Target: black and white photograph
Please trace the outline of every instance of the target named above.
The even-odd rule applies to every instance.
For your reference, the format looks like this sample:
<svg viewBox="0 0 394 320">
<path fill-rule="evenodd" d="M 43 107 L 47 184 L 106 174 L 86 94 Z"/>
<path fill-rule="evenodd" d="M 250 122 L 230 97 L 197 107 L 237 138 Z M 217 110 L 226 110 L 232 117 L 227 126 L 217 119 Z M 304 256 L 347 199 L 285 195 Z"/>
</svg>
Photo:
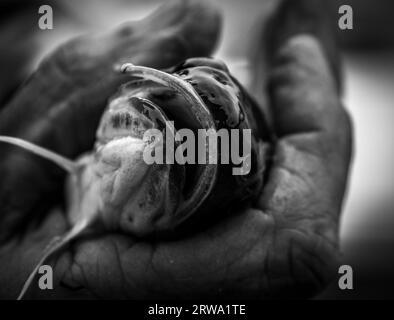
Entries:
<svg viewBox="0 0 394 320">
<path fill-rule="evenodd" d="M 389 0 L 167 0 L 1 0 L 0 17 L 0 300 L 126 300 L 144 303 L 140 314 L 159 319 L 214 316 L 248 318 L 248 301 L 289 300 L 394 300 L 394 168 L 394 2 Z"/>
</svg>

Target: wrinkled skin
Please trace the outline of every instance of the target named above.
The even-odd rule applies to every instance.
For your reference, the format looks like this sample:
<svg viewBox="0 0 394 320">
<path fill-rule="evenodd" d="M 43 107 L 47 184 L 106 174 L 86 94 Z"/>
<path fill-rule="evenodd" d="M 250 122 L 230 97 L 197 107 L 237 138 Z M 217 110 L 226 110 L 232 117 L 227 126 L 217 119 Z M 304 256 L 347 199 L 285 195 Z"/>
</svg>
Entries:
<svg viewBox="0 0 394 320">
<path fill-rule="evenodd" d="M 55 276 L 54 290 L 43 291 L 34 288 L 28 293 L 30 298 L 141 298 L 170 297 L 177 298 L 200 297 L 310 297 L 323 287 L 332 277 L 338 265 L 338 222 L 351 154 L 351 132 L 349 118 L 341 104 L 333 75 L 317 38 L 310 35 L 296 35 L 285 40 L 276 53 L 277 61 L 273 66 L 270 79 L 269 106 L 277 139 L 274 156 L 267 181 L 261 194 L 251 208 L 233 214 L 203 231 L 172 241 L 147 242 L 119 234 L 96 234 L 80 239 L 52 262 Z M 94 131 L 108 95 L 123 79 L 108 79 L 104 76 L 111 64 L 103 63 L 105 57 L 112 57 L 111 65 L 126 57 L 137 64 L 157 67 L 167 67 L 192 56 L 209 54 L 215 45 L 217 29 L 217 17 L 190 3 L 185 5 L 173 4 L 158 13 L 153 24 L 146 27 L 148 21 L 131 24 L 120 38 L 112 37 L 111 45 L 100 50 L 87 50 L 93 46 L 103 42 L 95 38 L 81 39 L 67 44 L 42 65 L 0 115 L 0 134 L 16 135 L 53 149 L 72 158 L 89 149 L 94 141 Z M 42 251 L 52 237 L 64 232 L 68 227 L 62 210 L 53 210 L 48 214 L 38 216 L 40 205 L 54 187 L 61 188 L 64 176 L 46 162 L 25 153 L 2 147 L 0 165 L 0 227 L 2 238 L 0 249 L 0 297 L 14 299 Z M 48 113 L 51 106 L 51 112 L 40 125 L 48 129 L 39 131 L 36 127 L 22 128 L 7 127 L 26 107 L 37 112 L 31 115 L 31 123 Z M 42 97 L 40 110 L 31 95 L 44 93 L 48 97 L 70 95 L 71 104 L 45 106 L 46 97 Z M 58 76 L 59 81 L 48 87 L 39 75 L 45 71 Z M 75 129 L 72 133 L 47 124 L 59 120 Z M 110 52 L 109 47 L 116 48 L 117 57 Z M 157 29 L 168 36 L 159 38 Z M 74 46 L 74 50 L 66 50 L 67 46 Z M 206 45 L 201 47 L 201 38 Z M 89 61 L 98 62 L 90 66 Z"/>
</svg>

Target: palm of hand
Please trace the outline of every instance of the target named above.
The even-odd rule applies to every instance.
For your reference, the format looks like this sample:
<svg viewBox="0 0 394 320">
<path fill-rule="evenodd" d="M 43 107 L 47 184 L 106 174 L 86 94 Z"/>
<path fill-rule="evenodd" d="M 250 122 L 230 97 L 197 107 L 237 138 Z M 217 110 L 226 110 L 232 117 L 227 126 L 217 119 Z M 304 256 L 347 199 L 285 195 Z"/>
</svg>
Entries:
<svg viewBox="0 0 394 320">
<path fill-rule="evenodd" d="M 231 297 L 274 297 L 286 295 L 309 296 L 327 282 L 337 261 L 337 224 L 350 158 L 351 140 L 349 120 L 340 103 L 333 78 L 317 40 L 308 36 L 298 36 L 287 42 L 278 55 L 281 62 L 272 70 L 270 99 L 271 111 L 277 136 L 274 159 L 263 192 L 253 207 L 242 212 L 235 212 L 228 218 L 202 232 L 174 241 L 151 243 L 118 234 L 95 235 L 81 239 L 54 261 L 55 291 L 32 290 L 31 297 L 88 297 L 123 298 L 220 296 Z M 217 17 L 201 9 L 179 5 L 176 10 L 171 7 L 154 16 L 154 24 L 144 21 L 123 28 L 110 46 L 118 54 L 117 61 L 134 57 L 135 63 L 156 67 L 171 66 L 189 56 L 209 54 L 215 44 L 217 29 Z M 93 53 L 90 49 L 99 43 L 98 38 L 76 40 L 64 46 L 54 57 L 64 60 L 64 65 L 72 61 L 73 69 L 63 69 L 67 81 L 71 79 L 86 89 L 70 98 L 74 100 L 54 117 L 72 113 L 70 108 L 84 108 L 79 118 L 69 116 L 70 121 L 75 121 L 87 137 L 75 139 L 68 137 L 61 153 L 73 156 L 89 145 L 94 136 L 95 123 L 85 127 L 81 125 L 93 112 L 95 120 L 102 110 L 100 96 L 87 104 L 87 97 L 99 91 L 103 100 L 107 93 L 124 79 L 112 78 L 90 86 L 91 78 L 100 77 L 108 70 L 104 61 L 109 52 L 99 52 L 95 60 L 98 64 L 88 68 L 81 62 Z M 15 297 L 35 262 L 51 238 L 64 232 L 68 226 L 62 212 L 54 211 L 37 227 L 25 229 L 22 237 L 8 239 L 0 249 L 1 270 L 2 296 Z M 185 43 L 185 37 L 193 31 L 201 35 L 206 44 Z M 194 29 L 202 14 L 210 23 L 204 28 Z M 36 90 L 40 81 L 33 77 L 25 90 Z M 23 103 L 23 92 L 11 102 L 14 106 Z M 168 48 L 166 57 L 160 56 L 163 45 Z M 65 133 L 50 132 L 58 137 L 65 138 Z M 167 17 L 161 26 L 159 17 Z M 144 38 L 140 37 L 139 30 L 144 30 Z M 166 36 L 158 37 L 158 29 Z M 176 12 L 184 18 L 179 21 Z M 149 25 L 152 30 L 146 30 L 144 26 Z M 54 68 L 48 62 L 46 68 Z M 7 219 L 0 223 L 5 226 Z"/>
</svg>

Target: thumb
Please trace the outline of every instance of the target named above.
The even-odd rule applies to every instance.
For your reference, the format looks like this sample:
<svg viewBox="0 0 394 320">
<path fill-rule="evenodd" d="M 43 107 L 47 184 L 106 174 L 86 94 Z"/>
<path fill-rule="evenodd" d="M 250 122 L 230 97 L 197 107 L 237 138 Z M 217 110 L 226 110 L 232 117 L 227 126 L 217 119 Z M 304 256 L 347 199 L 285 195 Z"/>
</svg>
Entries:
<svg viewBox="0 0 394 320">
<path fill-rule="evenodd" d="M 151 15 L 141 21 L 128 24 L 109 32 L 79 37 L 66 43 L 45 59 L 36 71 L 0 114 L 0 134 L 22 138 L 66 156 L 72 158 L 92 148 L 98 122 L 108 99 L 126 79 L 113 72 L 114 64 L 126 61 L 158 68 L 169 67 L 191 56 L 210 54 L 215 46 L 219 31 L 220 21 L 218 13 L 210 5 L 198 3 L 194 1 L 181 1 L 177 0 L 164 5 Z M 0 230 L 1 238 L 12 235 L 34 217 L 46 211 L 53 202 L 59 202 L 64 179 L 64 174 L 45 161 L 12 147 L 0 145 L 0 172 L 3 178 L 0 184 Z"/>
</svg>

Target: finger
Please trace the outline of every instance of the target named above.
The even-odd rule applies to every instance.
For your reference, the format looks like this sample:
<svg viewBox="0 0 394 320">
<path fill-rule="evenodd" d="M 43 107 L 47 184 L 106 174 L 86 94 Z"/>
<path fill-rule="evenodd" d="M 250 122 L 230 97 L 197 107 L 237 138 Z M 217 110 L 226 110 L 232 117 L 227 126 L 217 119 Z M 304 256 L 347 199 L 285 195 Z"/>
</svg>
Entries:
<svg viewBox="0 0 394 320">
<path fill-rule="evenodd" d="M 151 16 L 137 23 L 133 23 L 103 34 L 90 35 L 77 38 L 63 45 L 44 61 L 2 113 L 0 119 L 0 133 L 13 133 L 21 135 L 26 131 L 26 122 L 33 123 L 38 119 L 42 119 L 51 108 L 55 108 L 56 104 L 66 101 L 70 94 L 88 88 L 112 74 L 113 66 L 125 62 L 132 62 L 158 68 L 171 66 L 188 57 L 198 54 L 209 55 L 215 46 L 219 30 L 219 17 L 216 11 L 209 6 L 187 1 L 174 1 L 164 6 Z M 20 121 L 25 118 L 28 113 L 28 121 Z M 204 24 L 200 25 L 203 20 Z"/>
<path fill-rule="evenodd" d="M 125 60 L 156 67 L 165 67 L 178 63 L 189 55 L 197 53 L 209 54 L 215 45 L 219 26 L 217 13 L 208 6 L 189 2 L 176 1 L 165 6 L 156 13 L 142 21 L 105 34 L 80 37 L 65 44 L 45 60 L 0 114 L 0 134 L 22 138 L 71 158 L 92 148 L 98 122 L 108 99 L 127 78 L 113 73 L 114 65 Z M 0 187 L 0 239 L 9 236 L 34 215 L 38 216 L 60 198 L 64 174 L 46 162 L 13 147 L 0 145 L 0 170 L 3 177 Z M 201 21 L 208 22 L 200 26 Z"/>
<path fill-rule="evenodd" d="M 267 77 L 279 58 L 277 53 L 279 49 L 286 41 L 294 36 L 302 34 L 308 34 L 317 38 L 336 81 L 336 85 L 339 92 L 341 89 L 341 62 L 339 54 L 338 45 L 335 36 L 335 31 L 337 27 L 336 12 L 332 10 L 335 6 L 329 6 L 325 0 L 280 0 L 275 3 L 273 12 L 263 24 L 260 35 L 254 50 L 253 61 L 252 79 L 251 90 L 255 95 L 267 116 L 269 119 L 270 115 L 266 109 L 267 101 L 267 96 L 266 87 L 269 80 Z"/>
<path fill-rule="evenodd" d="M 330 6 L 325 0 L 299 0 L 295 1 L 289 0 L 281 0 L 273 15 L 269 18 L 264 34 L 264 41 L 267 64 L 272 65 L 277 58 L 276 54 L 281 46 L 294 35 L 307 34 L 311 35 L 318 39 L 329 66 L 333 74 L 339 88 L 341 84 L 341 74 L 340 67 L 341 67 L 337 42 L 335 36 L 335 31 L 337 27 L 337 12 L 334 10 L 335 6 Z"/>
<path fill-rule="evenodd" d="M 178 41 L 180 46 L 185 47 L 180 51 L 185 53 L 184 59 L 192 57 L 207 56 L 211 55 L 216 46 L 219 39 L 222 23 L 220 14 L 216 7 L 207 1 L 185 0 L 178 0 L 176 1 L 170 1 L 162 6 L 147 19 L 143 20 L 141 29 L 145 34 L 145 30 L 152 31 L 152 34 L 160 30 L 159 34 L 168 35 Z M 162 55 L 166 53 L 164 50 L 160 50 Z M 172 66 L 172 62 L 163 67 Z M 119 31 L 122 32 L 122 27 Z"/>
<path fill-rule="evenodd" d="M 259 205 L 264 211 L 274 215 L 279 222 L 288 227 L 302 230 L 309 233 L 320 233 L 329 240 L 336 241 L 336 224 L 345 190 L 351 153 L 351 128 L 350 119 L 339 98 L 333 76 L 319 42 L 315 37 L 307 35 L 299 35 L 288 40 L 279 51 L 276 64 L 272 72 L 270 88 L 272 111 L 275 129 L 278 139 L 268 182 L 260 199 Z"/>
<path fill-rule="evenodd" d="M 140 22 L 127 25 L 107 33 L 81 37 L 64 44 L 44 61 L 1 114 L 0 121 L 0 134 L 18 136 L 28 140 L 39 131 L 43 131 L 41 126 L 43 119 L 50 119 L 59 123 L 67 121 L 56 116 L 59 109 L 65 109 L 70 97 L 85 96 L 85 101 L 81 102 L 79 110 L 65 110 L 70 113 L 76 111 L 72 118 L 91 119 L 92 124 L 97 124 L 97 115 L 101 114 L 103 107 L 102 103 L 114 92 L 114 83 L 119 84 L 119 79 L 112 79 L 114 65 L 126 62 L 132 62 L 158 68 L 163 67 L 168 67 L 196 54 L 209 55 L 215 46 L 220 23 L 217 11 L 205 4 L 199 4 L 193 1 L 172 1 L 161 8 L 155 13 Z M 94 131 L 85 129 L 87 124 L 83 122 L 81 127 L 76 127 L 76 122 L 69 122 L 68 127 L 94 138 Z M 58 141 L 51 147 L 60 148 L 64 141 Z M 69 136 L 69 132 L 65 132 L 62 137 L 66 141 Z M 91 102 L 87 100 L 89 91 L 91 95 Z M 67 150 L 54 149 L 61 153 Z M 102 91 L 94 90 L 99 86 Z M 56 128 L 53 124 L 47 128 Z M 82 152 L 78 149 L 71 152 Z M 90 108 L 91 104 L 98 108 Z M 65 155 L 72 155 L 68 151 Z"/>
</svg>

